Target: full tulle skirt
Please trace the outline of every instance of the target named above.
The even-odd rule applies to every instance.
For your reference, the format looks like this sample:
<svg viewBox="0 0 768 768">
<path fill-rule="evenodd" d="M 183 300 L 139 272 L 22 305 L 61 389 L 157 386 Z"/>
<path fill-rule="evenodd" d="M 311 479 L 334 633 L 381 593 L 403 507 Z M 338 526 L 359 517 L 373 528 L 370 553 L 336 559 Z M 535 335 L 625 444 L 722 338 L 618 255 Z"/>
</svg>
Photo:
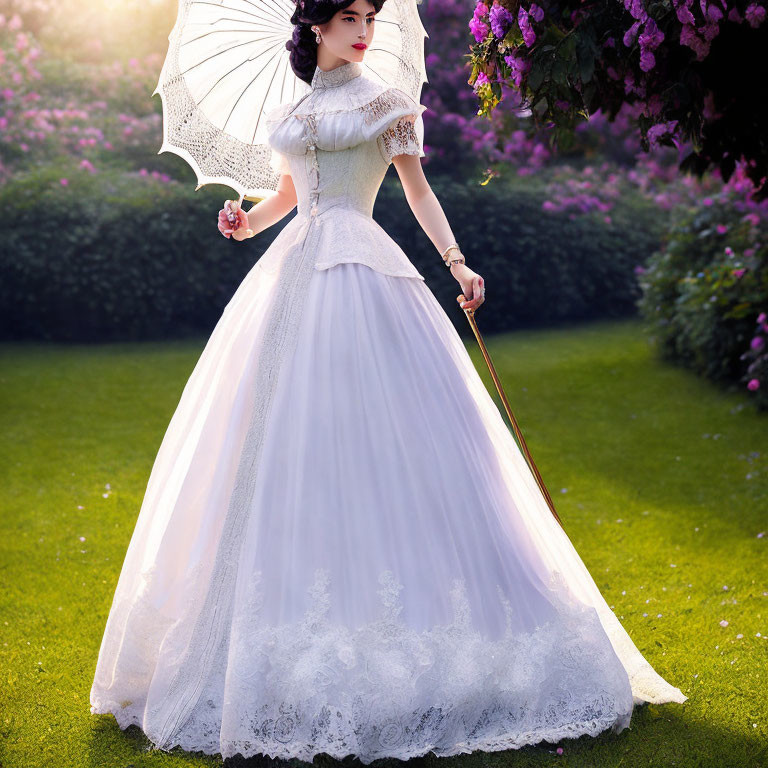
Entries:
<svg viewBox="0 0 768 768">
<path fill-rule="evenodd" d="M 106 624 L 90 698 L 92 713 L 113 713 L 120 727 L 137 724 L 157 748 L 290 758 L 356 755 L 364 764 L 378 758 L 499 750 L 628 727 L 634 704 L 687 699 L 652 669 L 610 610 L 565 532 L 553 517 L 521 453 L 444 310 L 423 279 L 388 275 L 355 262 L 307 270 L 303 294 L 286 294 L 281 288 L 281 268 L 266 269 L 256 263 L 227 305 L 184 389 L 155 461 Z"/>
</svg>

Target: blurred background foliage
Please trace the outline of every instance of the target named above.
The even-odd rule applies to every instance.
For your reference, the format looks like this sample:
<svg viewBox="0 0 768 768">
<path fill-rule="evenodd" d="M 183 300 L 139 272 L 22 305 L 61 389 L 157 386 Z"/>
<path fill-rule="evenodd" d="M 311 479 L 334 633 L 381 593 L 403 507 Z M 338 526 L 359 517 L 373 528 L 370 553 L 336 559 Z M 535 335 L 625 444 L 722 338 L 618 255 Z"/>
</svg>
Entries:
<svg viewBox="0 0 768 768">
<path fill-rule="evenodd" d="M 753 183 L 738 164 L 726 183 L 716 167 L 699 177 L 683 175 L 677 167 L 690 146 L 656 143 L 644 151 L 635 105 L 627 104 L 609 119 L 599 111 L 575 126 L 567 150 L 553 146 L 547 131 L 534 124 L 511 89 L 489 114 L 477 116 L 484 84 L 473 83 L 469 52 L 484 4 L 461 0 L 424 1 L 419 7 L 426 30 L 428 84 L 424 86 L 425 171 L 473 268 L 485 277 L 488 295 L 480 320 L 485 333 L 642 314 L 661 354 L 727 387 L 747 387 L 759 407 L 768 407 L 768 340 L 765 227 L 768 203 L 753 200 Z M 184 160 L 171 153 L 157 154 L 163 133 L 160 97 L 152 97 L 177 11 L 175 0 L 87 0 L 2 0 L 0 7 L 0 227 L 0 335 L 6 339 L 38 338 L 54 341 L 98 341 L 180 337 L 210 331 L 233 292 L 290 217 L 244 244 L 223 239 L 215 227 L 216 213 L 232 190 L 215 184 L 194 192 L 195 176 Z M 454 300 L 460 290 L 408 209 L 395 171 L 388 172 L 373 215 L 406 250 L 463 335 L 470 332 Z"/>
</svg>

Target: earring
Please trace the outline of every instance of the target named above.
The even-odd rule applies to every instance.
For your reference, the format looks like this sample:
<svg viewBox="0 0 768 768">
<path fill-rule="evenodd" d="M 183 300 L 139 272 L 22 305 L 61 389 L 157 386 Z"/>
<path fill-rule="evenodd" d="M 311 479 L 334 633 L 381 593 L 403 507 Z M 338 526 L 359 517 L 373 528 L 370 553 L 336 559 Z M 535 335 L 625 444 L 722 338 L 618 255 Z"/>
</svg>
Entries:
<svg viewBox="0 0 768 768">
<path fill-rule="evenodd" d="M 313 32 L 314 30 L 316 33 L 316 42 L 318 45 L 321 41 L 321 37 L 318 28 L 313 28 Z"/>
</svg>

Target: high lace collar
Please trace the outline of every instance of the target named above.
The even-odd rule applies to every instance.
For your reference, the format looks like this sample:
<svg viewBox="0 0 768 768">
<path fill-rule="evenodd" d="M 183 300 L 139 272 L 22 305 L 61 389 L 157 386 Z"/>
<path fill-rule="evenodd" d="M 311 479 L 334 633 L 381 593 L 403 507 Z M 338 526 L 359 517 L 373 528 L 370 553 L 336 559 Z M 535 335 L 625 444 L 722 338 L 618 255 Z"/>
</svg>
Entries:
<svg viewBox="0 0 768 768">
<path fill-rule="evenodd" d="M 315 89 L 339 86 L 362 74 L 362 67 L 360 63 L 351 61 L 336 67 L 330 70 L 325 71 L 316 66 L 311 85 L 312 89 Z"/>
</svg>

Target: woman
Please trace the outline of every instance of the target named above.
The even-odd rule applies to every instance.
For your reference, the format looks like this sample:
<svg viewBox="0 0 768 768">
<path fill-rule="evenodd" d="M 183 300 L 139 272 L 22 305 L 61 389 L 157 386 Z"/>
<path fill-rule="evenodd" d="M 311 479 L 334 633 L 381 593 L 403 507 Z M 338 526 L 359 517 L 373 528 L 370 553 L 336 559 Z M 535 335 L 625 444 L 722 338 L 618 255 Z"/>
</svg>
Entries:
<svg viewBox="0 0 768 768">
<path fill-rule="evenodd" d="M 278 193 L 247 211 L 222 209 L 218 222 L 223 235 L 245 240 L 298 209 L 233 294 L 187 383 L 157 456 L 108 619 L 91 694 L 91 712 L 113 712 L 122 728 L 137 723 L 157 747 L 312 760 L 317 753 L 371 760 L 503 749 L 628 727 L 634 704 L 687 699 L 655 672 L 628 637 L 553 515 L 449 319 L 407 256 L 370 215 L 387 166 L 394 163 L 412 211 L 461 287 L 460 305 L 477 309 L 484 301 L 483 279 L 468 267 L 419 163 L 423 152 L 414 124 L 425 108 L 402 91 L 367 79 L 360 65 L 375 36 L 375 18 L 383 0 L 305 1 L 295 12 L 290 64 L 312 88 L 307 95 L 266 115 L 272 158 L 281 175 Z"/>
</svg>

